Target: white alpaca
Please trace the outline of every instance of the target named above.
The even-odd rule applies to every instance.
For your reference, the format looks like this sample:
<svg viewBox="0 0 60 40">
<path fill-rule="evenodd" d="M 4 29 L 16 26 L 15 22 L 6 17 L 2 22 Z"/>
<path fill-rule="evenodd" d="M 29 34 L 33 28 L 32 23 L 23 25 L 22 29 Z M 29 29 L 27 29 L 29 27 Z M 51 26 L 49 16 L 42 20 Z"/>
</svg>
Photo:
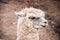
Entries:
<svg viewBox="0 0 60 40">
<path fill-rule="evenodd" d="M 45 27 L 48 23 L 46 19 L 45 18 L 45 12 L 39 9 L 36 9 L 32 7 L 28 8 L 27 8 L 20 10 L 22 11 L 16 12 L 15 12 L 18 17 L 19 17 L 18 21 L 17 30 L 17 39 L 15 40 L 39 40 L 39 34 L 37 29 L 40 29 L 41 27 Z"/>
</svg>

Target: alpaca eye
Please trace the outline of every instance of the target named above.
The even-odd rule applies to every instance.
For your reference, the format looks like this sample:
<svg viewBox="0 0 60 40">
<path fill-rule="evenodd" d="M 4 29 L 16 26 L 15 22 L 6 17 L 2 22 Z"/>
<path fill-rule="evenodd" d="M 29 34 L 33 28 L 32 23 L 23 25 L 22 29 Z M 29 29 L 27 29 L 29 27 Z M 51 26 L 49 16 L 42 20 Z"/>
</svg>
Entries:
<svg viewBox="0 0 60 40">
<path fill-rule="evenodd" d="M 37 18 L 33 17 L 29 17 L 29 19 L 33 19 L 32 20 Z"/>
<path fill-rule="evenodd" d="M 40 19 L 38 18 L 40 17 L 29 17 L 29 19 L 36 20 Z"/>
</svg>

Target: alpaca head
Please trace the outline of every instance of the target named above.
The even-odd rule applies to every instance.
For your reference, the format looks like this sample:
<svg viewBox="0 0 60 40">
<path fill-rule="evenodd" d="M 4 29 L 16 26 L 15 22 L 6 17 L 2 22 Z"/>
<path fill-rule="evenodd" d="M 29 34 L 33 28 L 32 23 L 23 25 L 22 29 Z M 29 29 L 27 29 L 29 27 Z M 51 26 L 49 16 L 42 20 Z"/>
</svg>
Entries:
<svg viewBox="0 0 60 40">
<path fill-rule="evenodd" d="M 39 9 L 37 9 L 30 7 L 31 8 L 27 8 L 20 10 L 22 11 L 16 12 L 15 12 L 18 17 L 21 18 L 26 18 L 26 20 L 32 22 L 34 27 L 35 28 L 46 27 L 48 24 L 48 22 L 45 18 L 45 12 Z"/>
</svg>

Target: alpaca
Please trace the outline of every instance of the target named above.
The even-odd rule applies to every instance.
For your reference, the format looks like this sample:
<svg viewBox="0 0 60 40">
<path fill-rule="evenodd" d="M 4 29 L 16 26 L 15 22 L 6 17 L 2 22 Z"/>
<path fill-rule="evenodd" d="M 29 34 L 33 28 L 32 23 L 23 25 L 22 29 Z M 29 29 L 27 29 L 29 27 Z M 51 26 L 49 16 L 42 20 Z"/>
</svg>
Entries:
<svg viewBox="0 0 60 40">
<path fill-rule="evenodd" d="M 46 27 L 48 24 L 48 22 L 45 18 L 45 12 L 39 9 L 34 8 L 32 7 L 28 7 L 30 8 L 25 8 L 18 12 L 16 12 L 14 13 L 18 16 L 18 20 L 17 31 L 17 39 L 15 40 L 39 40 L 39 34 L 38 29 L 43 28 L 41 27 Z"/>
</svg>

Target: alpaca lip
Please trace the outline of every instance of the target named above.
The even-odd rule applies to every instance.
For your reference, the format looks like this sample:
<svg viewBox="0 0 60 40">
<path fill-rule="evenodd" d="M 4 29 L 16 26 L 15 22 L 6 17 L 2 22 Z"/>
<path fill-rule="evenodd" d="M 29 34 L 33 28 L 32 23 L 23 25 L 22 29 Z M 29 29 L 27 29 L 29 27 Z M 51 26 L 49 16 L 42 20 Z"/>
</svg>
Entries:
<svg viewBox="0 0 60 40">
<path fill-rule="evenodd" d="M 40 28 L 35 28 L 34 26 L 34 29 L 38 30 Z"/>
<path fill-rule="evenodd" d="M 41 25 L 42 27 L 46 27 L 46 25 Z"/>
<path fill-rule="evenodd" d="M 33 26 L 35 29 L 39 29 L 39 26 L 35 26 L 37 25 Z"/>
</svg>

